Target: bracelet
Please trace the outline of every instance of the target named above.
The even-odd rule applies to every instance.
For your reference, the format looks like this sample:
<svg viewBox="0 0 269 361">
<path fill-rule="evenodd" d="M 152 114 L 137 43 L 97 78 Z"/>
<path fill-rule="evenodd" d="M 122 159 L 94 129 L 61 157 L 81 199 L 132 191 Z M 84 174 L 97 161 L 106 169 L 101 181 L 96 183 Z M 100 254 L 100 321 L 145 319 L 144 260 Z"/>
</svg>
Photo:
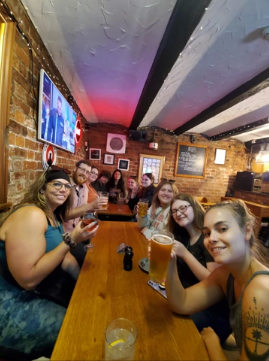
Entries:
<svg viewBox="0 0 269 361">
<path fill-rule="evenodd" d="M 77 245 L 77 243 L 71 239 L 70 235 L 68 234 L 70 233 L 65 233 L 63 234 L 62 235 L 63 241 L 71 248 L 75 248 Z"/>
</svg>

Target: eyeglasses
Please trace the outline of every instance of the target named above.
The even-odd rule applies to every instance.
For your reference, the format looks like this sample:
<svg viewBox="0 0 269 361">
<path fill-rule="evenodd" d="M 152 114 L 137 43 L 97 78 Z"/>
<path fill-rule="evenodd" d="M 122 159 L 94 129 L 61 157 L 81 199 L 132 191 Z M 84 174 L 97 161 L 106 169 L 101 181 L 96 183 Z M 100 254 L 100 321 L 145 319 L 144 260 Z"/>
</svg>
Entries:
<svg viewBox="0 0 269 361">
<path fill-rule="evenodd" d="M 175 180 L 172 179 L 162 178 L 161 177 L 160 181 L 168 181 L 170 183 L 175 183 Z"/>
<path fill-rule="evenodd" d="M 59 181 L 54 181 L 56 182 L 49 182 L 49 184 L 51 184 L 55 189 L 60 190 L 64 185 L 65 190 L 69 191 L 71 190 L 73 186 L 69 183 L 63 183 Z"/>
<path fill-rule="evenodd" d="M 84 173 L 85 173 L 89 176 L 91 173 L 91 171 L 89 171 L 84 168 L 78 167 L 78 169 L 79 169 Z"/>
<path fill-rule="evenodd" d="M 177 209 L 173 209 L 172 208 L 171 213 L 173 216 L 177 214 L 177 212 L 184 213 L 187 211 L 188 207 L 191 207 L 191 205 L 183 205 L 181 206 Z"/>
<path fill-rule="evenodd" d="M 60 166 L 52 165 L 49 167 L 49 169 L 58 171 L 62 171 L 69 175 L 70 174 L 72 173 L 68 170 L 69 169 L 58 167 Z"/>
<path fill-rule="evenodd" d="M 97 177 L 98 175 L 98 173 L 91 171 L 91 173 L 90 174 Z"/>
</svg>

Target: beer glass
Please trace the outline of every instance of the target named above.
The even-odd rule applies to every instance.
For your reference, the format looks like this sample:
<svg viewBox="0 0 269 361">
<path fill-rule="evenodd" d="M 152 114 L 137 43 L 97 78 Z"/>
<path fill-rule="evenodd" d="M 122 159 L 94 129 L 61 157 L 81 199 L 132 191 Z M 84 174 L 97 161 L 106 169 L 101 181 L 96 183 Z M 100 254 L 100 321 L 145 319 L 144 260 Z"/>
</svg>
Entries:
<svg viewBox="0 0 269 361">
<path fill-rule="evenodd" d="M 147 199 L 140 199 L 138 203 L 139 206 L 138 215 L 143 218 L 146 216 L 148 208 L 149 202 L 149 200 Z"/>
<path fill-rule="evenodd" d="M 122 211 L 122 207 L 125 199 L 123 195 L 123 193 L 119 193 L 118 196 L 117 203 L 117 207 L 118 211 Z"/>
<path fill-rule="evenodd" d="M 102 205 L 100 210 L 107 210 L 108 208 L 109 193 L 107 192 L 98 192 L 99 197 L 103 197 L 107 199 L 107 203 L 103 205 Z"/>
<path fill-rule="evenodd" d="M 132 322 L 128 320 L 123 318 L 119 318 L 111 322 L 107 327 L 105 333 L 105 360 L 133 360 L 134 357 L 135 345 L 137 337 L 137 331 L 136 327 Z"/>
<path fill-rule="evenodd" d="M 174 237 L 172 233 L 167 231 L 156 231 L 152 233 L 151 242 L 151 248 L 150 259 L 149 274 L 150 278 L 153 282 L 160 283 L 165 282 L 166 276 L 167 271 L 171 255 L 172 246 L 174 241 Z"/>
<path fill-rule="evenodd" d="M 82 220 L 82 228 L 83 228 L 93 222 L 97 222 L 96 225 L 97 227 L 98 221 L 98 217 L 96 212 L 92 211 L 87 211 L 85 212 L 84 212 Z M 88 251 L 88 249 L 93 247 L 95 246 L 91 243 L 91 239 L 89 239 L 89 244 L 85 245 L 84 248 L 85 251 Z M 91 231 L 90 229 L 89 232 Z"/>
</svg>

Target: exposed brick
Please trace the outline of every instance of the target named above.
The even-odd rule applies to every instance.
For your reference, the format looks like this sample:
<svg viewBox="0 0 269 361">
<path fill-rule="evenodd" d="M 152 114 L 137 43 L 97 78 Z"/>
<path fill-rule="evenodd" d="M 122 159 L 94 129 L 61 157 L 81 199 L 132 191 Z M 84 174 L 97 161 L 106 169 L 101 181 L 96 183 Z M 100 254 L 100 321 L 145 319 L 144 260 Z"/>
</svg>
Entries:
<svg viewBox="0 0 269 361">
<path fill-rule="evenodd" d="M 9 133 L 9 145 L 15 145 L 15 142 L 16 138 L 14 133 Z"/>
<path fill-rule="evenodd" d="M 20 147 L 24 147 L 25 142 L 25 138 L 23 136 L 17 135 L 16 138 L 16 145 Z"/>
<path fill-rule="evenodd" d="M 24 169 L 27 170 L 33 170 L 37 169 L 37 162 L 33 161 L 24 161 Z"/>
</svg>

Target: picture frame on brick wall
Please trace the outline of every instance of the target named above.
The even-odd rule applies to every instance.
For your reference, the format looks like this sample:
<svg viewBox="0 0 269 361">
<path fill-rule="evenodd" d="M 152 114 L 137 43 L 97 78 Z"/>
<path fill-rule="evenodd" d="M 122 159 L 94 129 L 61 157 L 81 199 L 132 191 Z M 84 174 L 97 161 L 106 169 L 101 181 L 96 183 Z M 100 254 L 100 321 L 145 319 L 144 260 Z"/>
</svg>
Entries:
<svg viewBox="0 0 269 361">
<path fill-rule="evenodd" d="M 118 162 L 118 169 L 125 171 L 128 171 L 129 169 L 130 160 L 124 159 L 119 159 Z"/>
<path fill-rule="evenodd" d="M 223 165 L 225 164 L 226 150 L 222 149 L 216 149 L 215 156 L 215 158 L 214 163 L 217 164 Z"/>
<path fill-rule="evenodd" d="M 114 165 L 114 163 L 115 155 L 111 154 L 104 154 L 104 159 L 103 164 L 110 165 Z"/>
<path fill-rule="evenodd" d="M 101 160 L 101 149 L 91 148 L 89 150 L 89 159 L 92 160 Z"/>
</svg>

